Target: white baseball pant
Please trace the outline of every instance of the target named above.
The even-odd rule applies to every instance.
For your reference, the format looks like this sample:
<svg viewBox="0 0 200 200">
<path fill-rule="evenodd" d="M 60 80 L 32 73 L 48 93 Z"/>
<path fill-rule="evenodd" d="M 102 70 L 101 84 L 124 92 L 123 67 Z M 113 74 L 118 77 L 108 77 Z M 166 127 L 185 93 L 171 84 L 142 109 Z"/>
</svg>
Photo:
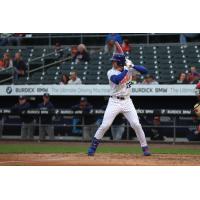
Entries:
<svg viewBox="0 0 200 200">
<path fill-rule="evenodd" d="M 120 113 L 122 113 L 129 122 L 131 127 L 133 128 L 135 132 L 140 143 L 141 147 L 147 146 L 147 144 L 144 132 L 140 123 L 139 120 L 136 110 L 133 104 L 131 99 L 129 98 L 122 100 L 116 98 L 110 97 L 109 100 L 106 110 L 104 114 L 103 120 L 101 125 L 98 129 L 95 135 L 95 138 L 98 139 L 102 139 L 106 131 L 108 130 L 116 116 Z"/>
</svg>

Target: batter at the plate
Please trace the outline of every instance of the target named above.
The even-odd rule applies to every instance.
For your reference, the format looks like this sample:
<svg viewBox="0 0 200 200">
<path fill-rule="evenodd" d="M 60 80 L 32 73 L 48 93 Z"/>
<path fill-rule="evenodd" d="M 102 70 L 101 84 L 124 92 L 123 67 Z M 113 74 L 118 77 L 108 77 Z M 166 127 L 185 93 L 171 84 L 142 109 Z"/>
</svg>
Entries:
<svg viewBox="0 0 200 200">
<path fill-rule="evenodd" d="M 131 126 L 134 130 L 141 145 L 144 156 L 149 156 L 151 155 L 148 148 L 144 132 L 138 118 L 138 116 L 135 108 L 130 97 L 131 91 L 131 85 L 132 75 L 134 71 L 138 71 L 142 74 L 147 74 L 147 69 L 142 66 L 133 65 L 131 61 L 126 59 L 124 53 L 115 53 L 111 59 L 112 63 L 112 68 L 107 73 L 108 78 L 111 89 L 111 95 L 103 118 L 103 122 L 96 132 L 91 145 L 88 150 L 88 155 L 93 156 L 100 142 L 104 135 L 111 125 L 116 116 L 120 113 L 124 115 L 129 122 Z"/>
</svg>

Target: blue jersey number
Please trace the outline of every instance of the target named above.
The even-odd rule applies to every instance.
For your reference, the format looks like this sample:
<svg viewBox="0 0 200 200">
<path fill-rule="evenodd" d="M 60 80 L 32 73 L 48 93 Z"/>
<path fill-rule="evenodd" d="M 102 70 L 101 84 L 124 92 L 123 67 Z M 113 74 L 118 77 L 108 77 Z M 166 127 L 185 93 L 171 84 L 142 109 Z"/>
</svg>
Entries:
<svg viewBox="0 0 200 200">
<path fill-rule="evenodd" d="M 126 83 L 126 88 L 130 88 L 132 84 L 131 80 L 130 82 Z"/>
</svg>

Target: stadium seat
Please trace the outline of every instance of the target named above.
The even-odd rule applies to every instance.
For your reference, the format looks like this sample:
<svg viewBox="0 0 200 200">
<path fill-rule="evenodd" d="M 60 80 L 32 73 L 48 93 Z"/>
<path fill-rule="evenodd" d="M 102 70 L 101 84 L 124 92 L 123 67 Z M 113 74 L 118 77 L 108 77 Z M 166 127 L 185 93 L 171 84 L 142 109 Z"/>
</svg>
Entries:
<svg viewBox="0 0 200 200">
<path fill-rule="evenodd" d="M 110 54 L 105 54 L 100 50 L 96 50 L 91 54 L 89 63 L 83 63 L 76 64 L 70 61 L 66 61 L 63 63 L 57 64 L 44 68 L 39 68 L 45 64 L 53 64 L 57 60 L 57 56 L 55 54 L 55 49 L 51 47 L 31 47 L 15 48 L 17 47 L 10 48 L 2 47 L 0 50 L 0 56 L 2 57 L 5 52 L 9 52 L 13 57 L 16 52 L 21 52 L 25 61 L 25 62 L 29 63 L 30 70 L 37 69 L 39 70 L 30 73 L 30 77 L 20 78 L 16 82 L 16 84 L 55 84 L 59 83 L 60 78 L 61 74 L 65 73 L 69 75 L 69 71 L 76 70 L 79 77 L 82 79 L 83 83 L 90 84 L 108 84 L 107 75 L 107 71 L 112 68 L 110 59 L 112 55 Z M 200 67 L 200 46 L 196 44 L 191 44 L 186 46 L 178 45 L 171 45 L 165 44 L 163 45 L 138 45 L 134 46 L 131 52 L 127 56 L 136 64 L 140 64 L 146 66 L 151 74 L 158 78 L 158 81 L 171 83 L 177 75 L 181 72 L 188 72 L 191 65 Z M 12 69 L 7 70 L 0 70 L 0 76 L 1 80 L 12 75 Z M 44 60 L 40 59 L 42 58 L 36 59 L 35 58 L 44 56 Z M 45 56 L 49 54 L 50 52 L 51 56 Z M 70 53 L 67 50 L 66 53 Z M 12 83 L 12 80 L 9 81 Z"/>
</svg>

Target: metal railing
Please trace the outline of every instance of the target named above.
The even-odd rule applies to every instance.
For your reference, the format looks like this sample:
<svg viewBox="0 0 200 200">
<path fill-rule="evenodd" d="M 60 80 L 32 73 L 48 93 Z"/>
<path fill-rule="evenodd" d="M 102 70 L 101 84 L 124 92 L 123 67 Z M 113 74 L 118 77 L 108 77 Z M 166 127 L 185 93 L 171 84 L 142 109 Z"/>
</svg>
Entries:
<svg viewBox="0 0 200 200">
<path fill-rule="evenodd" d="M 67 132 L 75 140 L 77 139 L 80 140 L 84 140 L 83 128 L 88 127 L 92 127 L 97 128 L 97 126 L 96 122 L 89 124 L 90 125 L 85 124 L 85 114 L 81 111 L 64 110 L 60 110 L 56 109 L 54 112 L 50 111 L 43 111 L 37 110 L 29 112 L 30 111 L 28 111 L 23 114 L 31 114 L 33 117 L 31 123 L 26 123 L 26 126 L 31 126 L 35 129 L 36 128 L 40 128 L 44 126 L 53 126 L 54 128 L 70 128 L 70 130 L 68 129 Z M 150 124 L 143 124 L 142 127 L 148 129 L 153 128 L 157 128 L 165 130 L 167 129 L 171 131 L 170 133 L 171 133 L 170 137 L 164 142 L 168 142 L 174 144 L 177 142 L 177 129 L 188 129 L 188 131 L 191 127 L 193 130 L 196 126 L 191 124 L 189 125 L 178 125 L 177 123 L 177 119 L 178 115 L 174 114 L 169 115 L 163 114 L 163 116 L 170 116 L 171 119 L 169 124 L 165 125 L 161 123 L 160 125 Z M 1 135 L 3 139 L 5 135 L 2 134 L 4 126 L 5 127 L 17 127 L 15 126 L 21 127 L 22 123 L 7 123 L 6 120 L 0 120 L 0 135 Z M 59 120 L 56 120 L 56 117 L 61 117 L 61 116 L 65 117 L 68 116 L 68 120 L 73 118 L 78 116 L 81 120 L 81 124 L 73 124 L 66 121 L 61 123 L 58 123 Z M 130 132 L 131 128 L 129 123 L 125 121 L 125 123 L 117 125 L 111 125 L 113 126 L 124 127 L 126 132 L 122 133 L 126 136 L 122 139 L 126 141 L 130 140 Z M 9 109 L 5 109 L 5 111 L 1 112 L 2 119 L 4 119 L 9 116 L 13 116 L 19 119 L 19 114 L 13 113 Z M 55 117 L 51 124 L 45 124 L 41 122 L 42 117 L 47 116 L 49 115 Z M 74 134 L 72 130 L 74 127 L 82 129 L 81 133 L 79 134 L 75 133 Z M 89 115 L 94 115 L 98 118 L 97 116 L 101 117 L 104 112 L 103 109 L 101 114 L 95 114 L 96 111 L 99 112 L 99 110 L 92 110 L 95 111 Z M 156 116 L 153 114 L 145 114 L 145 116 L 149 115 L 150 116 Z M 194 115 L 188 114 L 182 114 L 192 117 Z M 65 137 L 61 138 L 66 140 L 69 139 L 67 136 Z M 139 114 L 139 116 L 144 116 L 144 114 Z M 155 113 L 159 112 L 155 109 Z M 58 139 L 60 138 L 56 137 L 53 139 Z M 38 137 L 34 138 L 38 140 Z M 186 139 L 185 137 L 185 141 L 187 141 Z M 16 130 L 15 133 L 16 135 Z"/>
<path fill-rule="evenodd" d="M 58 61 L 52 62 L 54 63 L 46 64 L 45 66 L 45 58 L 46 60 L 49 56 L 54 55 L 56 56 L 59 52 L 60 53 L 66 51 L 66 49 L 60 49 L 62 50 L 55 51 L 55 50 L 52 52 L 48 54 L 46 54 L 42 56 L 37 57 L 33 59 L 28 60 L 26 64 L 27 64 L 27 77 L 29 80 L 30 74 L 31 73 L 41 70 L 42 68 L 43 70 L 48 67 L 52 66 L 56 64 L 59 64 L 63 62 L 71 59 L 71 57 L 68 57 Z M 43 65 L 34 69 L 30 70 L 30 64 L 36 61 L 42 61 Z M 0 81 L 0 84 L 8 81 L 12 80 L 13 84 L 14 82 L 14 70 L 13 70 L 12 74 L 13 75 L 9 77 Z M 9 67 L 10 70 L 11 68 L 14 69 L 14 67 Z"/>
<path fill-rule="evenodd" d="M 105 38 L 107 35 L 107 33 L 91 33 L 93 34 L 85 33 L 75 33 L 69 34 L 71 33 L 66 34 L 62 33 L 50 33 L 46 34 L 33 34 L 27 36 L 19 37 L 12 36 L 8 37 L 8 39 L 13 40 L 24 40 L 35 43 L 34 45 L 45 45 L 51 46 L 56 44 L 55 43 L 58 41 L 64 41 L 59 43 L 65 44 L 69 44 L 69 45 L 81 43 L 86 43 L 86 45 L 92 45 L 97 43 L 99 42 L 95 40 L 93 41 L 90 40 L 93 39 L 97 38 L 100 40 L 98 45 L 103 45 L 104 42 L 105 44 Z M 139 43 L 147 44 L 153 43 L 150 41 L 155 39 L 153 38 L 171 36 L 176 37 L 176 42 L 179 43 L 179 39 L 180 33 L 120 33 L 120 34 L 123 38 L 127 38 L 131 40 L 134 40 L 134 43 L 138 43 L 137 41 L 139 41 Z M 164 42 L 169 42 L 171 41 L 170 37 L 167 41 L 165 38 Z"/>
<path fill-rule="evenodd" d="M 40 116 L 37 124 L 35 121 L 29 124 L 30 123 L 27 123 L 27 127 L 29 126 L 33 128 L 34 130 L 34 135 L 39 135 L 37 134 L 39 133 L 35 134 L 36 133 L 35 129 L 38 128 L 52 126 L 55 128 L 63 128 L 61 129 L 67 128 L 71 129 L 69 132 L 68 130 L 66 135 L 69 135 L 75 140 L 85 140 L 84 136 L 83 135 L 83 128 L 87 127 L 92 128 L 90 127 L 98 128 L 98 126 L 96 125 L 88 125 L 84 124 L 84 117 L 82 117 L 82 119 L 83 123 L 79 125 L 73 126 L 75 125 L 69 124 L 56 124 L 56 121 L 55 121 L 51 124 L 43 124 L 41 123 L 41 119 Z M 187 129 L 196 127 L 193 125 L 194 126 L 190 125 L 181 126 L 176 124 L 176 117 L 173 117 L 173 120 L 171 125 L 158 125 L 160 126 L 154 125 L 142 125 L 143 128 L 149 128 L 147 129 L 153 128 L 166 129 L 171 129 L 172 134 L 170 135 L 172 136 L 168 136 L 168 139 L 162 142 L 168 142 L 174 144 L 178 143 L 177 142 L 177 129 L 182 128 Z M 130 130 L 132 129 L 129 123 L 125 123 L 123 126 L 122 124 L 116 125 L 116 124 L 111 126 L 110 128 L 115 127 L 124 127 L 125 129 L 123 133 L 123 139 L 123 140 L 128 141 L 130 140 Z M 3 133 L 3 128 L 7 127 L 21 127 L 22 125 L 21 123 L 17 124 L 16 122 L 15 124 L 9 123 L 4 123 L 4 120 L 0 120 L 2 121 L 0 125 L 2 128 L 1 132 L 2 131 Z M 76 128 L 77 129 L 81 129 L 79 134 L 73 132 L 72 130 L 75 126 Z M 1 133 L 0 132 L 1 138 L 4 138 L 5 135 Z M 65 137 L 61 137 L 67 140 L 68 138 L 67 136 Z M 186 141 L 187 138 L 186 137 L 184 141 Z M 9 132 L 8 134 L 11 136 L 11 135 Z M 15 133 L 13 136 L 15 136 L 16 132 Z M 162 135 L 162 132 L 159 133 Z M 55 139 L 59 139 L 57 138 L 55 137 Z M 184 138 L 184 137 L 185 136 L 181 137 Z M 120 139 L 121 141 L 122 139 L 122 138 Z"/>
</svg>

